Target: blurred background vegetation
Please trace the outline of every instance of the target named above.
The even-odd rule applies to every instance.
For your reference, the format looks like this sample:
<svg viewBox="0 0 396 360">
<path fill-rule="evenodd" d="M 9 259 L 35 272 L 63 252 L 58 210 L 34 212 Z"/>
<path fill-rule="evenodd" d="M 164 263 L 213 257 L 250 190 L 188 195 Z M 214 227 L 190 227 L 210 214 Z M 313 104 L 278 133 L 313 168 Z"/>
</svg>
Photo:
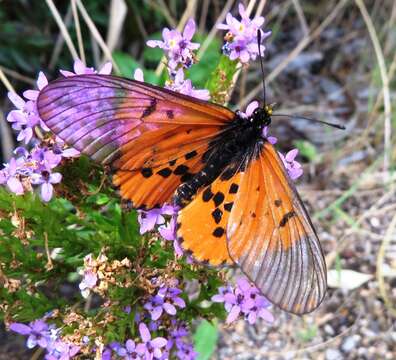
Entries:
<svg viewBox="0 0 396 360">
<path fill-rule="evenodd" d="M 279 137 L 279 145 L 285 150 L 298 146 L 306 173 L 299 185 L 303 198 L 308 204 L 324 248 L 328 265 L 330 289 L 328 297 L 317 312 L 301 318 L 278 312 L 274 326 L 269 327 L 263 324 L 253 327 L 242 323 L 230 329 L 221 329 L 218 354 L 218 359 L 285 359 L 296 358 L 329 359 L 396 359 L 395 303 L 396 297 L 396 246 L 395 141 L 396 119 L 394 114 L 396 82 L 396 2 L 392 0 L 253 0 L 244 2 L 253 13 L 265 14 L 267 27 L 274 33 L 267 43 L 265 62 L 268 102 L 275 102 L 279 113 L 300 114 L 346 125 L 347 131 L 334 130 L 303 121 L 273 121 L 272 132 Z M 198 88 L 204 87 L 208 75 L 218 63 L 223 35 L 213 30 L 215 24 L 223 19 L 228 10 L 237 13 L 237 0 L 117 0 L 107 1 L 85 0 L 30 1 L 26 0 L 0 0 L 0 67 L 3 83 L 19 92 L 33 87 L 39 70 L 43 70 L 50 79 L 57 77 L 59 68 L 70 69 L 76 56 L 85 58 L 87 65 L 97 67 L 112 56 L 115 64 L 115 73 L 131 78 L 136 67 L 144 68 L 146 82 L 162 84 L 161 50 L 148 48 L 144 43 L 149 39 L 160 38 L 163 27 L 182 27 L 189 17 L 195 18 L 199 30 L 195 39 L 204 44 L 198 55 L 200 62 L 189 71 L 194 84 Z M 254 98 L 261 98 L 261 74 L 258 62 L 240 71 L 230 103 L 235 108 L 243 108 Z M 6 86 L 0 85 L 0 117 L 1 161 L 10 157 L 15 144 L 10 128 L 4 119 L 11 108 Z M 12 341 L 0 334 L 0 360 L 14 346 Z M 66 28 L 62 33 L 56 19 L 57 14 Z"/>
</svg>

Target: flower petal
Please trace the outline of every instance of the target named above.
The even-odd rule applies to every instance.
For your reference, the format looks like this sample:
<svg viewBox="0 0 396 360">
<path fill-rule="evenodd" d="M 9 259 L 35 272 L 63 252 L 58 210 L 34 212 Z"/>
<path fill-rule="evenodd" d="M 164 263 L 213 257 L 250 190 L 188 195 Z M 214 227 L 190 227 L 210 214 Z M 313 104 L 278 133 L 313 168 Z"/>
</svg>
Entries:
<svg viewBox="0 0 396 360">
<path fill-rule="evenodd" d="M 231 323 L 236 320 L 240 313 L 240 307 L 236 305 L 234 305 L 231 310 L 226 319 L 226 323 L 228 324 Z"/>
<path fill-rule="evenodd" d="M 141 338 L 144 341 L 142 342 L 147 342 L 151 340 L 151 335 L 147 327 L 144 323 L 140 323 L 139 326 L 139 330 Z"/>
<path fill-rule="evenodd" d="M 39 90 L 42 90 L 48 83 L 48 81 L 45 75 L 41 70 L 39 73 L 39 74 L 37 82 L 37 86 Z"/>
<path fill-rule="evenodd" d="M 164 338 L 162 337 L 159 337 L 155 338 L 151 341 L 150 342 L 151 345 L 156 348 L 160 348 L 166 346 L 167 342 L 168 341 Z"/>
<path fill-rule="evenodd" d="M 53 187 L 51 183 L 45 182 L 41 185 L 41 190 L 40 194 L 42 199 L 44 202 L 48 202 L 51 200 L 53 193 Z"/>
<path fill-rule="evenodd" d="M 32 329 L 27 325 L 20 323 L 12 323 L 10 326 L 10 330 L 11 330 L 19 334 L 23 335 L 27 335 L 31 333 Z"/>
<path fill-rule="evenodd" d="M 109 75 L 111 74 L 112 68 L 112 63 L 110 62 L 106 62 L 101 68 L 98 73 L 100 74 Z"/>
</svg>

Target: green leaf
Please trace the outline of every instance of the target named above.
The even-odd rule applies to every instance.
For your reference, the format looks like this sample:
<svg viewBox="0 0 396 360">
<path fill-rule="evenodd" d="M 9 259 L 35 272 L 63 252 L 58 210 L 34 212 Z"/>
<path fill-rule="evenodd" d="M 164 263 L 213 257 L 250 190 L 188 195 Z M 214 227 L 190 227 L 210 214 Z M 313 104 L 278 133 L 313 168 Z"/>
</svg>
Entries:
<svg viewBox="0 0 396 360">
<path fill-rule="evenodd" d="M 193 337 L 195 351 L 199 352 L 198 360 L 205 360 L 210 359 L 215 350 L 218 338 L 218 331 L 217 326 L 205 320 L 203 320 L 198 327 Z"/>
<path fill-rule="evenodd" d="M 122 76 L 129 78 L 133 78 L 134 71 L 141 66 L 139 64 L 132 56 L 124 52 L 116 51 L 113 53 L 113 57 L 116 63 L 120 69 L 121 75 Z"/>
</svg>

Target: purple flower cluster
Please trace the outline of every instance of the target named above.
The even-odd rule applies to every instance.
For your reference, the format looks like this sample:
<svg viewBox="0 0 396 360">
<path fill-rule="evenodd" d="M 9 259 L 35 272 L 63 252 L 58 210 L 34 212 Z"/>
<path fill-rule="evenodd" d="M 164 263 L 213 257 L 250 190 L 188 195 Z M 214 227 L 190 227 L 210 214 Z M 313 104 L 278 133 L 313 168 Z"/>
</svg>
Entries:
<svg viewBox="0 0 396 360">
<path fill-rule="evenodd" d="M 63 157 L 68 157 L 72 155 L 70 151 L 64 152 L 60 143 L 55 142 L 54 144 L 46 146 L 35 145 L 29 153 L 26 149 L 19 147 L 13 152 L 18 156 L 12 158 L 0 172 L 0 185 L 6 185 L 9 190 L 17 195 L 21 195 L 30 190 L 34 186 L 38 187 L 40 191 L 40 196 L 43 201 L 47 202 L 53 197 L 53 184 L 58 184 L 62 178 L 61 174 L 53 171 L 60 163 Z"/>
<path fill-rule="evenodd" d="M 65 145 L 61 139 L 56 138 L 52 141 L 42 143 L 34 136 L 36 127 L 39 131 L 47 132 L 50 131 L 38 115 L 37 106 L 36 102 L 40 91 L 48 84 L 48 80 L 41 71 L 38 76 L 37 85 L 38 90 L 26 90 L 23 94 L 24 99 L 16 94 L 12 93 L 7 94 L 9 98 L 16 108 L 8 114 L 7 119 L 12 124 L 12 128 L 18 132 L 17 141 L 24 141 L 25 145 L 33 144 L 33 148 L 29 151 L 22 147 L 18 147 L 15 151 L 16 157 L 11 158 L 8 164 L 5 164 L 3 169 L 0 170 L 0 185 L 5 185 L 9 190 L 17 195 L 21 195 L 35 187 L 39 188 L 40 196 L 44 202 L 50 201 L 53 195 L 53 185 L 61 182 L 62 174 L 53 171 L 60 163 L 63 158 L 74 157 L 80 155 L 77 150 L 70 148 L 65 148 Z M 92 68 L 85 67 L 79 59 L 74 62 L 74 73 L 69 71 L 61 70 L 61 73 L 65 76 L 74 76 L 80 74 L 91 74 L 97 72 Z M 111 74 L 111 63 L 106 63 L 99 72 L 101 74 Z"/>
<path fill-rule="evenodd" d="M 260 294 L 259 290 L 246 279 L 244 278 L 239 278 L 235 287 L 228 286 L 219 288 L 219 294 L 212 296 L 212 302 L 224 303 L 224 306 L 228 314 L 226 321 L 227 323 L 231 323 L 236 320 L 239 316 L 243 316 L 250 324 L 254 324 L 259 317 L 269 322 L 273 322 L 274 319 L 272 314 L 267 309 L 271 304 Z"/>
<path fill-rule="evenodd" d="M 257 31 L 260 30 L 262 40 L 270 36 L 271 32 L 264 32 L 260 29 L 264 23 L 264 18 L 260 16 L 250 19 L 243 5 L 244 4 L 239 4 L 239 13 L 241 17 L 241 21 L 237 19 L 229 12 L 226 17 L 226 24 L 218 24 L 216 28 L 228 31 L 225 37 L 226 42 L 223 48 L 223 53 L 231 58 L 231 60 L 239 60 L 241 63 L 246 64 L 251 60 L 255 60 L 259 52 L 257 41 Z M 262 55 L 266 47 L 262 46 Z"/>
<path fill-rule="evenodd" d="M 36 101 L 40 90 L 44 88 L 48 84 L 48 80 L 42 72 L 40 72 L 36 83 L 39 90 L 28 90 L 23 93 L 23 95 L 26 100 L 14 93 L 8 93 L 9 98 L 16 108 L 16 110 L 12 110 L 8 115 L 6 120 L 12 123 L 12 128 L 18 132 L 17 141 L 23 141 L 27 145 L 33 139 L 34 129 L 38 125 L 44 132 L 49 130 L 39 117 L 37 110 Z"/>
<path fill-rule="evenodd" d="M 171 324 L 172 326 L 169 332 L 168 342 L 166 347 L 168 351 L 175 351 L 177 358 L 181 360 L 192 360 L 197 359 L 198 353 L 194 351 L 194 347 L 190 342 L 186 340 L 191 335 L 185 323 L 181 322 L 177 322 L 176 320 L 172 320 Z"/>
<path fill-rule="evenodd" d="M 174 286 L 170 287 L 164 285 L 160 287 L 156 295 L 150 297 L 149 301 L 143 306 L 150 314 L 153 321 L 157 320 L 161 317 L 164 312 L 172 316 L 176 315 L 177 311 L 176 307 L 181 308 L 185 308 L 186 305 L 184 300 L 179 296 L 183 291 L 177 288 L 178 282 L 176 279 L 174 282 Z"/>
<path fill-rule="evenodd" d="M 176 238 L 176 221 L 178 209 L 177 207 L 171 205 L 165 204 L 162 208 L 158 209 L 154 209 L 147 211 L 139 211 L 138 220 L 140 227 L 140 233 L 143 234 L 154 229 L 157 224 L 158 226 L 158 231 L 162 237 L 166 240 L 173 241 L 173 243 L 176 255 L 181 256 L 183 255 L 183 251 L 180 246 Z"/>
<path fill-rule="evenodd" d="M 190 42 L 197 28 L 193 19 L 189 19 L 182 34 L 178 30 L 165 28 L 162 33 L 163 41 L 155 40 L 150 40 L 146 42 L 149 47 L 158 47 L 164 50 L 167 59 L 168 71 L 170 80 L 168 80 L 165 87 L 183 94 L 198 98 L 204 100 L 209 100 L 210 96 L 209 91 L 205 89 L 196 90 L 193 86 L 191 80 L 185 78 L 184 69 L 191 67 L 194 62 L 194 50 L 198 49 L 201 44 Z M 137 71 L 135 74 L 135 79 L 139 81 L 143 81 L 143 76 L 141 71 Z"/>
<path fill-rule="evenodd" d="M 193 51 L 199 49 L 200 44 L 192 42 L 191 41 L 196 29 L 195 23 L 193 19 L 189 19 L 186 24 L 182 34 L 177 29 L 172 29 L 164 28 L 162 33 L 163 41 L 153 40 L 146 41 L 149 47 L 158 47 L 163 49 L 168 60 L 168 67 L 173 71 L 180 67 L 188 68 L 194 63 L 194 55 Z"/>
<path fill-rule="evenodd" d="M 34 321 L 27 325 L 22 323 L 12 323 L 9 329 L 21 335 L 28 336 L 26 346 L 30 349 L 38 346 L 47 350 L 45 357 L 45 360 L 69 360 L 80 351 L 80 347 L 72 344 L 67 344 L 59 339 L 59 331 L 52 326 L 47 324 L 44 320 L 40 319 Z"/>
</svg>

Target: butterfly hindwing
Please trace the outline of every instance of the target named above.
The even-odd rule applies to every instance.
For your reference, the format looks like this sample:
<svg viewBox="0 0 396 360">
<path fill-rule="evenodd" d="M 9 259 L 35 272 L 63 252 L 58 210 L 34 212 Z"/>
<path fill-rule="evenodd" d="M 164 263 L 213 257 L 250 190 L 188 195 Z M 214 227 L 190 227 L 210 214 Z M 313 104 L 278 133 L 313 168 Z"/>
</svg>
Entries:
<svg viewBox="0 0 396 360">
<path fill-rule="evenodd" d="M 310 312 L 318 306 L 324 297 L 326 286 L 326 266 L 317 236 L 305 209 L 288 176 L 281 160 L 272 145 L 266 141 L 261 149 L 257 149 L 241 181 L 240 189 L 234 203 L 234 207 L 229 218 L 227 228 L 227 244 L 230 257 L 256 285 L 269 300 L 287 311 L 299 314 Z"/>
<path fill-rule="evenodd" d="M 38 110 L 41 118 L 52 131 L 68 144 L 100 163 L 112 165 L 116 173 L 113 179 L 114 184 L 121 187 L 121 195 L 132 202 L 134 207 L 149 209 L 170 200 L 171 195 L 183 180 L 202 169 L 204 165 L 202 157 L 209 147 L 210 143 L 235 116 L 233 112 L 223 107 L 144 83 L 112 76 L 91 74 L 61 78 L 47 85 L 40 93 L 38 100 Z"/>
<path fill-rule="evenodd" d="M 243 168 L 247 161 L 246 157 L 239 163 L 232 163 L 209 185 L 201 189 L 190 203 L 179 211 L 177 220 L 178 224 L 177 234 L 178 240 L 184 250 L 191 252 L 196 260 L 203 262 L 207 262 L 214 266 L 220 265 L 226 263 L 231 264 L 232 262 L 227 249 L 226 230 L 229 217 L 234 206 L 234 201 L 239 190 L 240 182 L 244 175 Z"/>
</svg>

